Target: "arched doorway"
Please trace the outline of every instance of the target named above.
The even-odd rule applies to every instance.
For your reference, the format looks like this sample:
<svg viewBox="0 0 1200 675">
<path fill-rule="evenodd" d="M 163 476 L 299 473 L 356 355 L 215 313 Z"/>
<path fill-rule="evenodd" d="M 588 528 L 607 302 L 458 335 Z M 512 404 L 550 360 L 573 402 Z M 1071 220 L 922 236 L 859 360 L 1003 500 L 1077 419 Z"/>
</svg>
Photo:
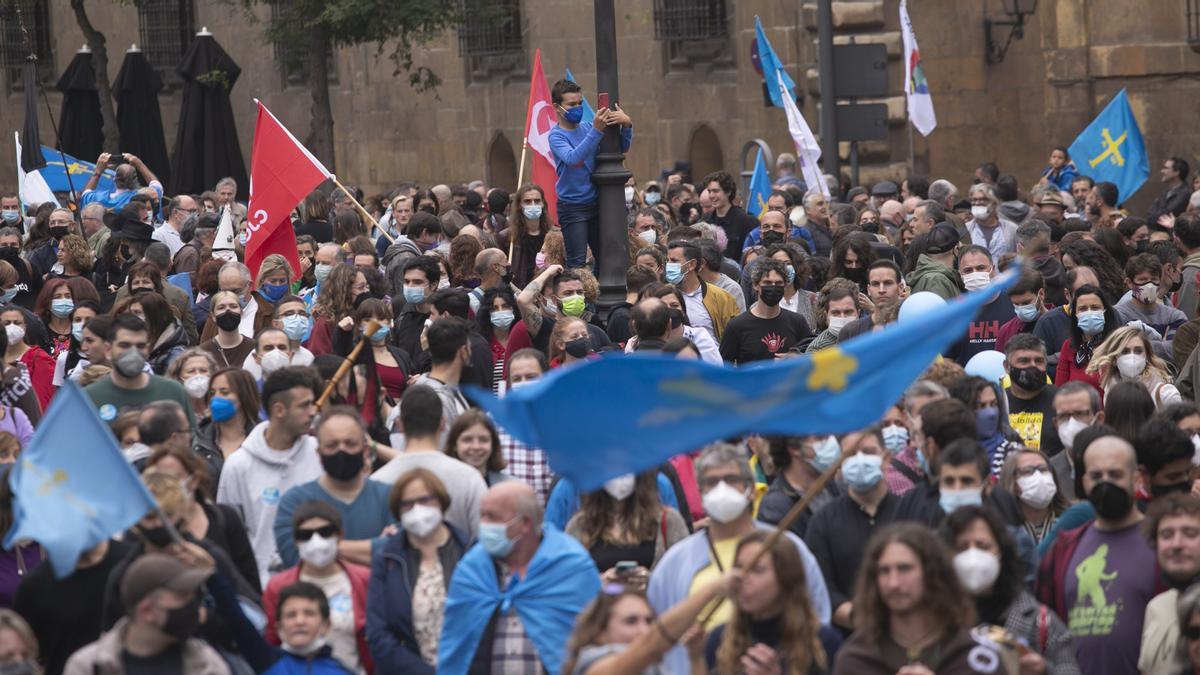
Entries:
<svg viewBox="0 0 1200 675">
<path fill-rule="evenodd" d="M 518 171 L 516 161 L 511 144 L 503 133 L 498 132 L 491 143 L 488 152 L 487 180 L 490 186 L 501 188 L 511 193 L 517 189 Z"/>
<path fill-rule="evenodd" d="M 699 182 L 707 175 L 713 172 L 726 169 L 724 162 L 720 141 L 715 132 L 707 125 L 702 124 L 694 131 L 689 144 L 688 156 L 691 167 L 691 174 L 694 182 Z"/>
</svg>

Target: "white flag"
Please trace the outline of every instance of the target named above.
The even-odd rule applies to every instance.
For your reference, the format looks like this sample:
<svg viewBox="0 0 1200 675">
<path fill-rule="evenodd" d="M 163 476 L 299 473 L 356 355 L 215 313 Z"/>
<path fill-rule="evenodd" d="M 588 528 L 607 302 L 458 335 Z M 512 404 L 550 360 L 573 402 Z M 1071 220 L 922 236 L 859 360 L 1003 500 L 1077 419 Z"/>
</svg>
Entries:
<svg viewBox="0 0 1200 675">
<path fill-rule="evenodd" d="M 38 169 L 37 170 L 26 173 L 21 164 L 22 147 L 19 132 L 14 132 L 15 145 L 16 151 L 18 186 L 19 196 L 21 203 L 27 206 L 34 207 L 47 202 L 53 203 L 57 207 L 61 205 Z"/>
<path fill-rule="evenodd" d="M 936 127 L 936 118 L 928 85 L 921 62 L 918 43 L 907 10 L 907 0 L 900 0 L 900 20 L 904 51 L 905 75 L 905 91 L 909 118 L 914 127 L 924 136 L 928 136 Z"/>
<path fill-rule="evenodd" d="M 792 98 L 788 96 L 782 96 L 788 124 L 789 132 L 793 139 L 801 171 L 801 175 L 809 190 L 818 190 L 828 198 L 831 194 L 818 163 L 821 156 L 821 149 L 804 118 Z M 780 71 L 776 73 L 781 85 L 786 92 L 785 83 Z"/>
</svg>

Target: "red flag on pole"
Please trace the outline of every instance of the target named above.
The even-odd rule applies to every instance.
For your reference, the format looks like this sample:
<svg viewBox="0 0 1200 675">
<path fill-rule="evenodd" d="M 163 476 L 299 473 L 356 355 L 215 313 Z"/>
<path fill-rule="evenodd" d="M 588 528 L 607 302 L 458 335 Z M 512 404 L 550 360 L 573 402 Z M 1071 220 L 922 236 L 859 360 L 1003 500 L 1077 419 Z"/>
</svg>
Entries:
<svg viewBox="0 0 1200 675">
<path fill-rule="evenodd" d="M 556 170 L 556 163 L 550 148 L 548 135 L 557 120 L 549 88 L 546 83 L 541 61 L 540 48 L 535 53 L 535 60 L 532 73 L 525 131 L 525 139 L 528 146 L 534 150 L 532 162 L 532 181 L 544 189 L 547 208 L 552 221 L 557 223 Z"/>
<path fill-rule="evenodd" d="M 332 175 L 279 121 L 262 103 L 256 100 L 258 112 L 252 150 L 249 204 L 247 210 L 245 263 L 255 277 L 264 258 L 272 254 L 281 254 L 289 261 L 296 276 L 301 270 L 295 236 L 290 220 L 291 210 L 319 185 Z"/>
</svg>

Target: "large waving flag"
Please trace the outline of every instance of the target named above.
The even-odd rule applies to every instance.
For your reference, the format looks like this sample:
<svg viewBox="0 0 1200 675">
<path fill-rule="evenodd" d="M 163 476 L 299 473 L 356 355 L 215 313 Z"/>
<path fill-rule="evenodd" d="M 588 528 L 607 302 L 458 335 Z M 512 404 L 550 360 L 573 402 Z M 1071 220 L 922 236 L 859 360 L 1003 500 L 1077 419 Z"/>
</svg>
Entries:
<svg viewBox="0 0 1200 675">
<path fill-rule="evenodd" d="M 25 118 L 22 132 L 14 132 L 17 161 L 18 192 L 21 202 L 27 206 L 33 206 L 52 201 L 56 206 L 60 204 L 41 173 L 46 163 L 41 151 L 37 101 L 38 88 L 34 62 L 26 61 L 22 67 L 22 81 L 25 93 Z"/>
<path fill-rule="evenodd" d="M 747 211 L 756 218 L 761 218 L 767 209 L 767 202 L 771 194 L 772 189 L 766 166 L 762 156 L 761 147 L 756 156 L 754 168 L 749 184 L 747 207 Z"/>
<path fill-rule="evenodd" d="M 784 98 L 795 101 L 795 83 L 786 72 L 765 34 L 759 17 L 755 15 L 755 34 L 754 51 L 752 58 L 756 57 L 773 105 L 777 107 L 784 107 Z M 777 72 L 782 75 L 778 79 L 775 75 Z"/>
<path fill-rule="evenodd" d="M 556 170 L 556 163 L 549 144 L 548 134 L 557 122 L 557 118 L 542 67 L 540 48 L 535 53 L 535 58 L 530 87 L 524 136 L 525 143 L 534 150 L 532 161 L 532 181 L 543 189 L 547 208 L 552 221 L 557 223 Z"/>
<path fill-rule="evenodd" d="M 258 112 L 252 150 L 249 205 L 247 209 L 246 230 L 248 237 L 245 247 L 245 263 L 256 277 L 261 261 L 268 255 L 278 253 L 287 258 L 295 275 L 299 275 L 301 270 L 294 231 L 290 219 L 292 209 L 323 182 L 333 175 L 279 121 L 262 103 L 256 100 Z"/>
<path fill-rule="evenodd" d="M 1149 177 L 1149 163 L 1141 131 L 1123 88 L 1104 109 L 1073 142 L 1068 150 L 1080 173 L 1091 177 L 1097 182 L 1112 182 L 1118 187 L 1118 203 L 1127 201 Z"/>
<path fill-rule="evenodd" d="M 1011 269 L 985 289 L 970 293 L 905 323 L 900 323 L 808 355 L 739 368 L 717 366 L 699 361 L 635 355 L 606 358 L 555 371 L 531 386 L 511 391 L 502 400 L 475 386 L 466 392 L 515 438 L 546 450 L 553 470 L 576 484 L 581 491 L 594 490 L 614 476 L 649 469 L 680 453 L 691 451 L 717 440 L 749 433 L 797 435 L 852 432 L 876 421 L 941 352 L 963 336 L 979 308 L 1015 282 L 1019 269 Z M 597 392 L 618 392 L 621 396 L 599 396 Z"/>
<path fill-rule="evenodd" d="M 828 198 L 831 194 L 818 163 L 821 156 L 821 149 L 808 125 L 793 99 L 789 98 L 784 100 L 784 106 L 790 134 L 794 143 L 801 172 L 801 176 L 809 190 L 818 190 Z M 785 74 L 780 70 L 777 75 L 781 86 L 784 82 Z"/>
<path fill-rule="evenodd" d="M 157 506 L 154 500 L 123 455 L 107 424 L 101 421 L 91 400 L 74 382 L 67 381 L 59 390 L 29 444 L 19 456 L 8 477 L 13 494 L 14 522 L 3 542 L 6 551 L 20 540 L 36 540 L 47 552 L 57 577 L 63 578 L 72 572 L 80 555 L 116 534 L 126 530 Z"/>
<path fill-rule="evenodd" d="M 905 92 L 909 118 L 914 127 L 924 136 L 928 136 L 936 126 L 936 118 L 928 85 L 921 62 L 918 44 L 907 9 L 907 0 L 901 0 L 899 9 L 904 51 L 905 77 Z"/>
<path fill-rule="evenodd" d="M 79 159 L 42 144 L 41 151 L 46 165 L 39 171 L 50 189 L 56 192 L 70 192 L 73 185 L 74 191 L 81 192 L 88 179 L 95 171 L 96 165 L 92 162 Z M 110 191 L 115 189 L 114 181 L 115 173 L 112 169 L 106 169 L 99 178 L 96 189 L 100 191 Z M 67 180 L 69 171 L 71 178 Z"/>
<path fill-rule="evenodd" d="M 587 100 L 585 95 L 582 100 L 583 116 L 581 120 L 590 124 L 594 117 L 594 111 Z M 565 68 L 565 79 L 571 82 L 577 83 L 570 69 L 571 68 Z"/>
</svg>

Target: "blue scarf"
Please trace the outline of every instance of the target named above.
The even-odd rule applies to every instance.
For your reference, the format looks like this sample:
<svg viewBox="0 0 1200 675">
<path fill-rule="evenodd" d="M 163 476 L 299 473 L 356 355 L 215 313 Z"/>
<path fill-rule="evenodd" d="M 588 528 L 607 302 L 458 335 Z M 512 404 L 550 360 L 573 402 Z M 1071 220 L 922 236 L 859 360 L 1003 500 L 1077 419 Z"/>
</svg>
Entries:
<svg viewBox="0 0 1200 675">
<path fill-rule="evenodd" d="M 476 543 L 461 560 L 454 571 L 446 601 L 442 634 L 438 651 L 438 672 L 453 675 L 465 674 L 469 669 L 481 638 L 497 606 L 503 614 L 514 608 L 549 675 L 557 675 L 562 664 L 566 641 L 573 630 L 576 616 L 600 591 L 599 573 L 589 554 L 576 540 L 552 527 L 544 527 L 542 541 L 530 562 L 524 579 L 512 578 L 506 591 L 500 592 L 493 559 Z"/>
</svg>

